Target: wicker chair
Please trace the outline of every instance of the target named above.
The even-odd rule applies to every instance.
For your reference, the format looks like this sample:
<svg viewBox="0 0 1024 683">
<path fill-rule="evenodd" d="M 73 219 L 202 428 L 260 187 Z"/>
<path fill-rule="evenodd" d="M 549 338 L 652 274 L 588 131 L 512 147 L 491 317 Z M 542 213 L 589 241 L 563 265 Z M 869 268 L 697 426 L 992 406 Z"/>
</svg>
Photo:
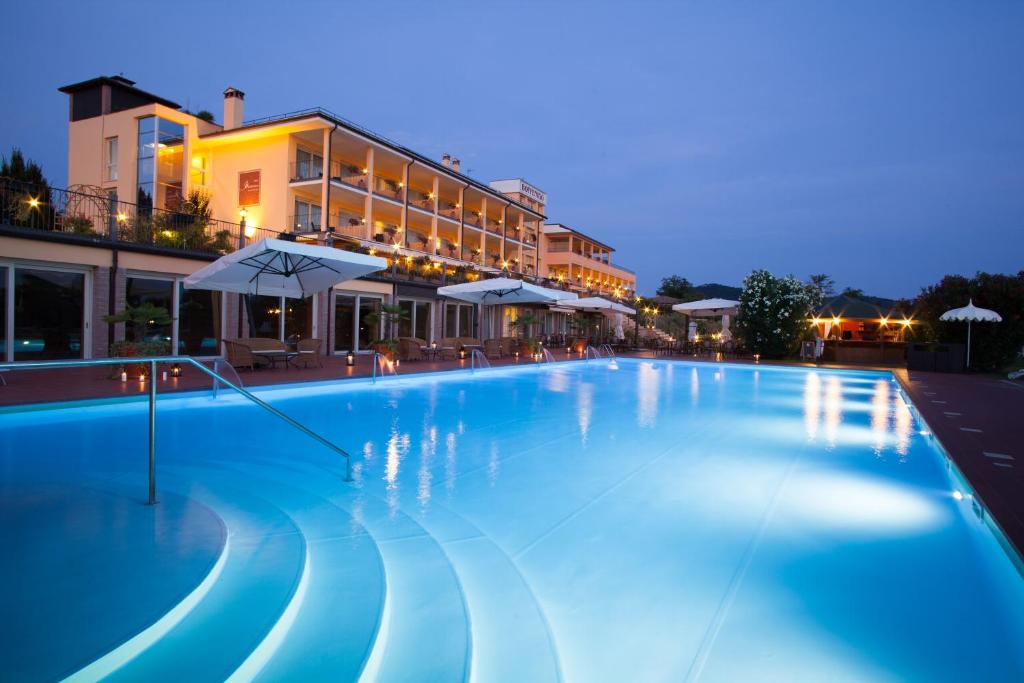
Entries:
<svg viewBox="0 0 1024 683">
<path fill-rule="evenodd" d="M 462 347 L 459 339 L 455 338 L 443 338 L 438 341 L 438 348 L 440 349 L 442 359 L 451 360 L 456 360 L 458 352 Z"/>
<path fill-rule="evenodd" d="M 501 340 L 501 350 L 504 355 L 508 356 L 512 356 L 518 347 L 519 345 L 519 340 L 514 337 L 503 337 Z"/>
<path fill-rule="evenodd" d="M 228 362 L 236 369 L 247 367 L 251 373 L 261 362 L 252 354 L 250 346 L 237 340 L 224 339 L 223 342 L 226 349 Z"/>
<path fill-rule="evenodd" d="M 319 367 L 323 368 L 322 356 L 322 352 L 323 343 L 321 339 L 313 338 L 308 338 L 297 341 L 296 350 L 299 354 L 295 361 L 301 361 L 305 367 L 309 367 L 310 362 L 315 362 Z"/>
<path fill-rule="evenodd" d="M 424 340 L 412 337 L 402 337 L 398 339 L 397 353 L 399 359 L 403 361 L 416 361 L 423 359 L 422 347 L 427 346 Z"/>
<path fill-rule="evenodd" d="M 492 359 L 499 359 L 503 357 L 502 342 L 498 339 L 489 339 L 484 341 L 484 353 L 487 358 Z"/>
</svg>

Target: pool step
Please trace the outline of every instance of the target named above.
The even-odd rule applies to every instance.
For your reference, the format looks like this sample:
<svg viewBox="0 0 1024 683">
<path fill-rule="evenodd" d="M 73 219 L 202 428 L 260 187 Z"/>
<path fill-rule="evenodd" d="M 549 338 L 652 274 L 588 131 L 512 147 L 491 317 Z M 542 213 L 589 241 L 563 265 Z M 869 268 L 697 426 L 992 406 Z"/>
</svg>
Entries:
<svg viewBox="0 0 1024 683">
<path fill-rule="evenodd" d="M 381 628 L 360 681 L 435 681 L 452 682 L 468 680 L 472 646 L 469 618 L 461 585 L 449 558 L 438 541 L 410 517 L 386 501 L 365 493 L 316 467 L 294 461 L 269 463 L 257 461 L 230 465 L 244 471 L 271 477 L 278 482 L 305 488 L 312 494 L 321 496 L 348 510 L 366 529 L 376 543 L 383 562 L 386 585 L 386 598 Z"/>
<path fill-rule="evenodd" d="M 219 514 L 227 525 L 229 549 L 219 576 L 208 592 L 182 620 L 154 643 L 117 668 L 104 680 L 115 681 L 226 680 L 256 652 L 303 590 L 302 580 L 306 573 L 306 543 L 293 522 L 275 506 L 239 488 L 218 485 L 215 481 L 199 485 L 190 477 L 178 478 L 166 467 L 161 477 L 164 489 L 178 490 L 196 498 Z"/>
<path fill-rule="evenodd" d="M 291 517 L 304 538 L 309 558 L 305 598 L 295 614 L 289 628 L 273 653 L 258 670 L 250 670 L 257 680 L 348 681 L 357 679 L 368 657 L 377 635 L 385 598 L 385 580 L 383 563 L 375 542 L 361 525 L 347 512 L 322 496 L 290 485 L 273 471 L 231 463 L 207 462 L 203 468 L 182 470 L 195 478 L 220 477 L 277 506 L 291 511 Z M 346 485 L 339 480 L 338 487 Z"/>
<path fill-rule="evenodd" d="M 441 544 L 461 581 L 466 599 L 473 630 L 473 654 L 470 680 L 482 682 L 505 680 L 538 683 L 556 682 L 562 679 L 556 647 L 547 620 L 530 587 L 514 562 L 499 546 L 463 517 L 438 504 L 432 504 L 427 514 L 414 516 Z"/>
</svg>

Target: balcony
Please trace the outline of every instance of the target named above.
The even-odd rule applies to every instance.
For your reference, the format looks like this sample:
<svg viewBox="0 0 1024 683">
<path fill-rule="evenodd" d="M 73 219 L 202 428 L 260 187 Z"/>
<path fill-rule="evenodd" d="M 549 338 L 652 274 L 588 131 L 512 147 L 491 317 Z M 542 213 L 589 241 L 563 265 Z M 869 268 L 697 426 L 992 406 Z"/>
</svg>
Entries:
<svg viewBox="0 0 1024 683">
<path fill-rule="evenodd" d="M 323 176 L 323 172 L 322 163 L 308 160 L 296 161 L 290 164 L 289 175 L 290 183 L 321 180 Z"/>
<path fill-rule="evenodd" d="M 374 176 L 373 189 L 374 194 L 391 200 L 398 201 L 402 201 L 402 189 L 401 182 L 378 176 Z"/>
<path fill-rule="evenodd" d="M 443 200 L 440 200 L 438 204 L 438 214 L 441 216 L 452 219 L 454 221 L 459 221 L 461 216 L 461 209 L 457 204 Z"/>
<path fill-rule="evenodd" d="M 288 224 L 293 232 L 300 233 L 319 232 L 322 228 L 322 220 L 320 216 L 316 215 L 311 216 L 307 214 L 300 214 L 298 215 L 292 215 L 288 217 Z"/>
<path fill-rule="evenodd" d="M 365 191 L 368 186 L 368 174 L 363 171 L 359 166 L 347 162 L 337 161 L 332 161 L 331 166 L 331 180 L 338 183 Z"/>
<path fill-rule="evenodd" d="M 362 239 L 369 239 L 369 231 L 364 218 L 360 215 L 351 212 L 341 211 L 331 215 L 329 223 L 334 232 L 339 234 Z"/>
<path fill-rule="evenodd" d="M 215 220 L 198 213 L 192 213 L 186 201 L 177 212 L 114 201 L 107 197 L 42 186 L 0 178 L 0 227 L 30 236 L 48 237 L 72 242 L 90 244 L 135 245 L 169 251 L 218 256 L 235 251 L 241 242 L 242 227 L 237 223 Z M 279 235 L 277 231 L 249 226 L 245 231 L 246 242 Z"/>
<path fill-rule="evenodd" d="M 465 224 L 478 228 L 483 228 L 483 217 L 477 212 L 467 211 L 463 219 Z"/>
<path fill-rule="evenodd" d="M 502 226 L 500 220 L 493 219 L 485 216 L 483 218 L 483 224 L 486 231 L 492 234 L 501 235 L 502 233 Z"/>
<path fill-rule="evenodd" d="M 411 205 L 429 212 L 433 213 L 434 205 L 433 194 L 409 187 L 408 191 L 408 203 Z"/>
</svg>

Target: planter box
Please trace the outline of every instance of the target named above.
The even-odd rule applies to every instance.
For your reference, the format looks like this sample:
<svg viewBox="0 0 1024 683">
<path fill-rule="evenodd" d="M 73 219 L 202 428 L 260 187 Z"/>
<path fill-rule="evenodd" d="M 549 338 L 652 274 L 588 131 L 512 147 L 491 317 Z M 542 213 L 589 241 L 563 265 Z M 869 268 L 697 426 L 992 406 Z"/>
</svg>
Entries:
<svg viewBox="0 0 1024 683">
<path fill-rule="evenodd" d="M 943 372 L 963 372 L 965 368 L 965 347 L 961 344 L 909 344 L 907 348 L 907 370 L 913 370 Z"/>
</svg>

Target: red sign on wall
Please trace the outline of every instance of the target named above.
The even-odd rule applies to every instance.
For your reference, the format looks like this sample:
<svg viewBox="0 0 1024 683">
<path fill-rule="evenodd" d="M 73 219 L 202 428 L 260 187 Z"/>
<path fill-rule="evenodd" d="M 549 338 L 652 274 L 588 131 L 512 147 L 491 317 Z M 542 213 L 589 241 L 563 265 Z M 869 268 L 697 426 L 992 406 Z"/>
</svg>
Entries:
<svg viewBox="0 0 1024 683">
<path fill-rule="evenodd" d="M 260 203 L 260 196 L 261 174 L 260 170 L 239 172 L 238 199 L 238 205 L 241 207 L 257 205 Z"/>
</svg>

